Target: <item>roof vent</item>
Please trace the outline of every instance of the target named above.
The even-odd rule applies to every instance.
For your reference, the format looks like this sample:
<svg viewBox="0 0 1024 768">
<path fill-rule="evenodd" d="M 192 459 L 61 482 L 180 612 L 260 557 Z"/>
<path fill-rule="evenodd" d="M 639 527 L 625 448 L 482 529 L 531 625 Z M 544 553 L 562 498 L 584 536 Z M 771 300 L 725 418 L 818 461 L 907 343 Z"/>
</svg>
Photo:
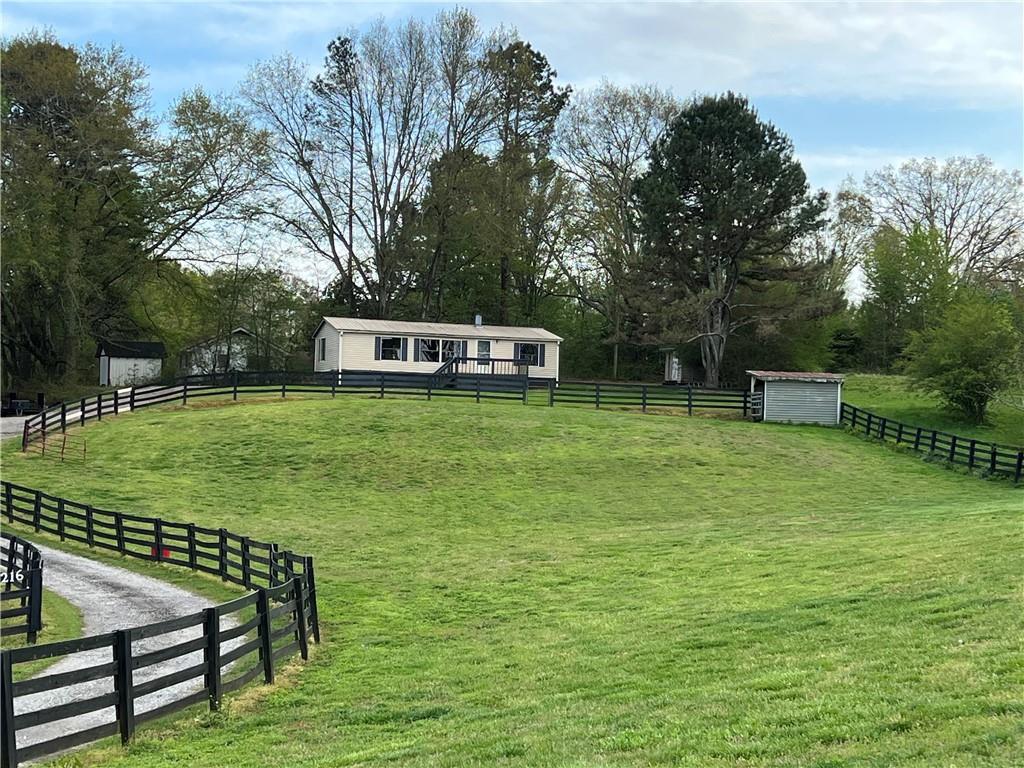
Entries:
<svg viewBox="0 0 1024 768">
<path fill-rule="evenodd" d="M 481 327 L 483 323 L 482 320 L 482 315 L 480 314 L 476 314 L 474 320 L 474 325 L 477 327 Z"/>
</svg>

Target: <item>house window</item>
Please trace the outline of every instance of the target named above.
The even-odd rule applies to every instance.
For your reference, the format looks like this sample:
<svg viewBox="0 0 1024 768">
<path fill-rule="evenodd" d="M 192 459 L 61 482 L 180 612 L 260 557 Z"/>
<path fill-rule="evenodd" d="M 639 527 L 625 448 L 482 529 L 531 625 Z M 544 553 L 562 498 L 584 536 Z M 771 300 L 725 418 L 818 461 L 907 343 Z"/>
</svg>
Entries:
<svg viewBox="0 0 1024 768">
<path fill-rule="evenodd" d="M 397 361 L 402 359 L 402 337 L 382 337 L 380 348 L 380 360 L 395 360 Z"/>
<path fill-rule="evenodd" d="M 529 365 L 538 367 L 540 358 L 539 345 L 532 343 L 523 343 L 519 345 L 519 352 L 518 357 Z"/>
<path fill-rule="evenodd" d="M 477 352 L 478 364 L 483 365 L 487 365 L 491 355 L 491 340 L 478 340 L 477 345 Z"/>
<path fill-rule="evenodd" d="M 319 361 L 326 361 L 326 344 L 327 340 L 326 337 L 322 337 L 318 340 L 319 348 Z"/>
<path fill-rule="evenodd" d="M 229 362 L 229 358 L 228 354 L 218 353 L 216 366 L 218 370 L 225 371 L 228 369 Z"/>
<path fill-rule="evenodd" d="M 440 358 L 440 340 L 436 339 L 418 339 L 419 349 L 418 360 L 422 362 L 439 362 Z"/>
<path fill-rule="evenodd" d="M 441 352 L 442 362 L 445 362 L 461 354 L 462 348 L 461 342 L 456 340 L 443 340 L 441 343 Z"/>
</svg>

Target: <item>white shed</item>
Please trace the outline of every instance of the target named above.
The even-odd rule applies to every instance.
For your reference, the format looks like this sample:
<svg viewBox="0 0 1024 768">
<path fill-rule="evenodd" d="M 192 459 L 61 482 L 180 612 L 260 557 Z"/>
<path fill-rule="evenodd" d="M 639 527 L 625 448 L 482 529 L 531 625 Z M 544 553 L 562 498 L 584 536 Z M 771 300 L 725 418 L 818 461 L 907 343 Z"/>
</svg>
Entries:
<svg viewBox="0 0 1024 768">
<path fill-rule="evenodd" d="M 131 386 L 153 382 L 160 377 L 162 370 L 162 363 L 166 354 L 163 342 L 133 341 L 100 341 L 97 346 L 96 356 L 99 361 L 99 385 L 104 386 Z"/>
<path fill-rule="evenodd" d="M 455 357 L 461 361 L 460 370 L 473 373 L 503 373 L 523 368 L 515 364 L 521 362 L 531 378 L 558 379 L 560 337 L 542 328 L 486 325 L 481 322 L 470 324 L 396 321 L 337 317 L 324 317 L 314 333 L 314 371 L 432 373 Z"/>
<path fill-rule="evenodd" d="M 844 377 L 840 374 L 817 372 L 747 371 L 751 379 L 752 415 L 761 421 L 838 425 L 840 418 L 841 390 Z"/>
</svg>

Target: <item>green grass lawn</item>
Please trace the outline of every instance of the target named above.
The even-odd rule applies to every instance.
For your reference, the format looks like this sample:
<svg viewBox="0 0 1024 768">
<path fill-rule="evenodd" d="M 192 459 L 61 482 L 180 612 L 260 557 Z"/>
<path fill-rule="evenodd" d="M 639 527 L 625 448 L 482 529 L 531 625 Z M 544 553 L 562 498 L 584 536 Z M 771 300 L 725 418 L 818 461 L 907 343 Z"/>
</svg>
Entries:
<svg viewBox="0 0 1024 768">
<path fill-rule="evenodd" d="M 992 404 L 985 424 L 974 424 L 950 411 L 936 397 L 910 390 L 908 381 L 904 376 L 859 374 L 851 374 L 846 377 L 843 388 L 844 401 L 891 419 L 896 419 L 912 425 L 942 430 L 967 437 L 972 437 L 1010 446 L 1024 446 L 1024 412 L 1004 405 Z"/>
<path fill-rule="evenodd" d="M 1024 490 L 931 466 L 916 457 L 830 429 L 558 407 L 344 398 L 147 410 L 87 427 L 88 464 L 62 464 L 5 448 L 5 477 L 100 506 L 229 528 L 316 556 L 323 641 L 306 667 L 286 675 L 284 686 L 251 689 L 215 717 L 201 713 L 143 729 L 129 752 L 104 748 L 72 758 L 84 765 L 139 766 L 562 766 L 1011 766 L 1024 754 L 1024 613 L 1022 603 Z"/>
</svg>

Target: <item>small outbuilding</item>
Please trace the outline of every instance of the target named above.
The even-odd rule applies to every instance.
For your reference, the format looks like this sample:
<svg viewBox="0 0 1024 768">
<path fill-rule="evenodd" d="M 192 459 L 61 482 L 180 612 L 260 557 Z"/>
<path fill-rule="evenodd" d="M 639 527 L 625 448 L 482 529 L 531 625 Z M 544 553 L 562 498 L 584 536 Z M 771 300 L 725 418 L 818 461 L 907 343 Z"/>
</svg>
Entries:
<svg viewBox="0 0 1024 768">
<path fill-rule="evenodd" d="M 754 418 L 762 421 L 838 425 L 840 418 L 841 390 L 844 377 L 840 374 L 820 372 L 796 372 L 748 370 L 751 379 L 751 392 L 752 414 Z"/>
<path fill-rule="evenodd" d="M 139 341 L 100 341 L 97 346 L 96 356 L 99 361 L 99 386 L 131 386 L 153 382 L 160 377 L 166 352 L 163 342 Z"/>
</svg>

